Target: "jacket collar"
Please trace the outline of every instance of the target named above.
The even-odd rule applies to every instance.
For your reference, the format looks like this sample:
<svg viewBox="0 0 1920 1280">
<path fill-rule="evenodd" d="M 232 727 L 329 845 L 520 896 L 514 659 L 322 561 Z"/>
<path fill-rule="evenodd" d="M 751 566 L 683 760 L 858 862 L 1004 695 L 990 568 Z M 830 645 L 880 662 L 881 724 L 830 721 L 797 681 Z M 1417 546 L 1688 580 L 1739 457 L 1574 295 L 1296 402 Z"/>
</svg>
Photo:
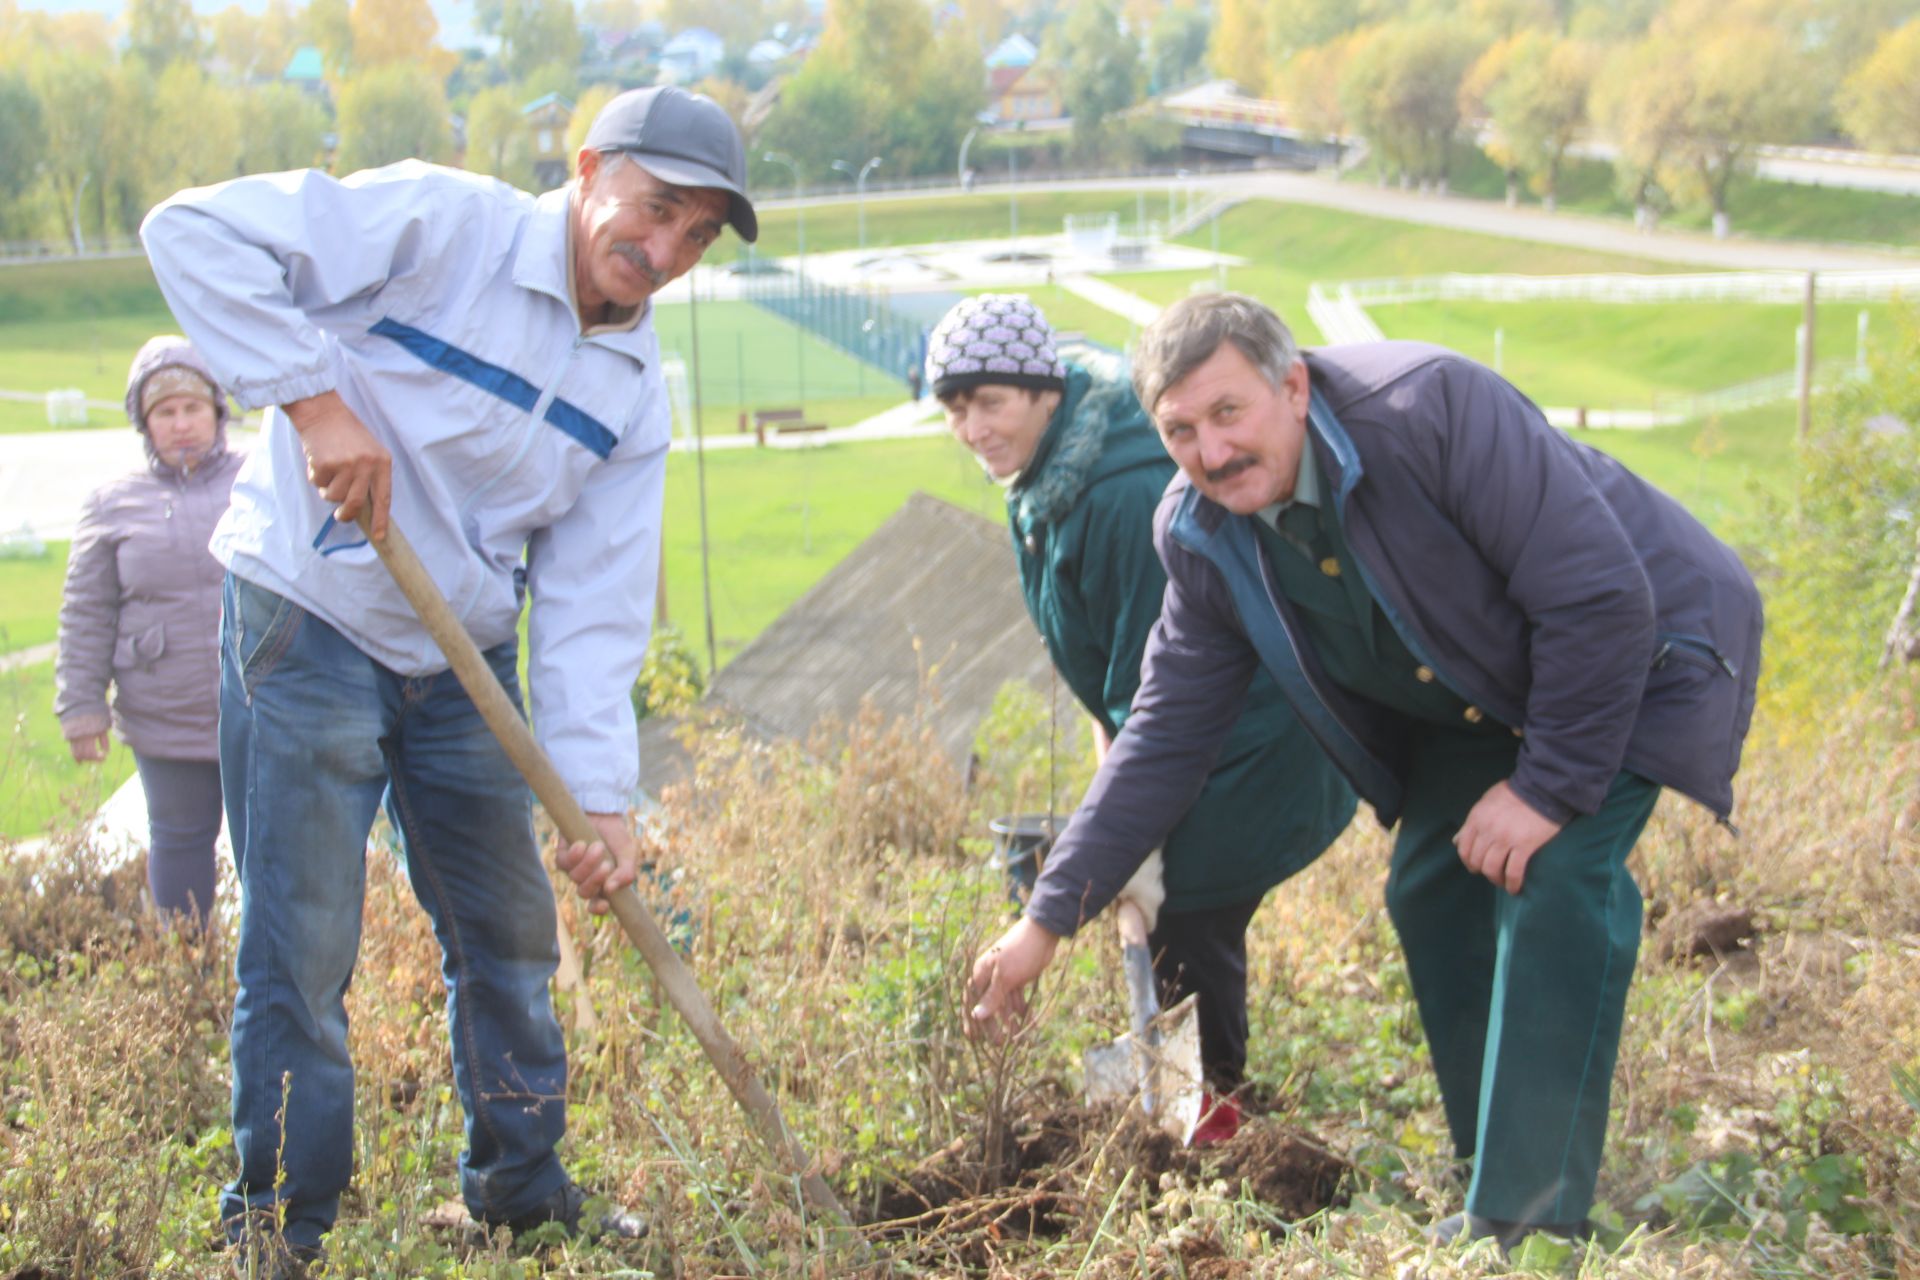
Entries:
<svg viewBox="0 0 1920 1280">
<path fill-rule="evenodd" d="M 573 294 L 572 261 L 572 201 L 576 188 L 572 183 L 539 196 L 519 238 L 514 257 L 512 277 L 516 285 L 553 297 L 565 306 L 579 324 L 579 315 Z M 582 333 L 582 339 L 612 349 L 644 364 L 651 319 L 651 298 L 629 327 L 599 326 Z"/>
</svg>

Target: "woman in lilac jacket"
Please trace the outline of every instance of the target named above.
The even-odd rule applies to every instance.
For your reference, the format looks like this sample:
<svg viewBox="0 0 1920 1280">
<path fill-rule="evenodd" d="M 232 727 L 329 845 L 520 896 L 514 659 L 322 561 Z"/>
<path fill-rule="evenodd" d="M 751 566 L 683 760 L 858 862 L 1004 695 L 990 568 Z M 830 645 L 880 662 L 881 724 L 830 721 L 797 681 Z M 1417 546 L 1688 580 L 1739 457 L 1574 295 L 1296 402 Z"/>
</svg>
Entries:
<svg viewBox="0 0 1920 1280">
<path fill-rule="evenodd" d="M 162 335 L 147 342 L 132 362 L 126 396 L 128 417 L 143 439 L 149 465 L 93 492 L 85 504 L 71 547 L 59 624 L 55 710 L 76 761 L 104 760 L 110 724 L 132 749 L 147 801 L 150 825 L 149 887 L 158 910 L 193 914 L 203 924 L 213 904 L 214 848 L 222 817 L 216 729 L 221 568 L 208 549 L 209 538 L 227 503 L 242 458 L 226 448 L 227 400 L 195 349 L 183 338 Z M 107 697 L 109 684 L 115 689 L 110 717 Z"/>
</svg>

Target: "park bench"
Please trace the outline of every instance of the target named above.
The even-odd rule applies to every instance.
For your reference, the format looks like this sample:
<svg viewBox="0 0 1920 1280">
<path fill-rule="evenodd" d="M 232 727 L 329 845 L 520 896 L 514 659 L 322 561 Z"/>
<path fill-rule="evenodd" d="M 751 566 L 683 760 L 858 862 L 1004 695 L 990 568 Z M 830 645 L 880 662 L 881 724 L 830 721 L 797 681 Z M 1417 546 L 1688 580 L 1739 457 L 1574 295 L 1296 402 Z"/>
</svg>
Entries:
<svg viewBox="0 0 1920 1280">
<path fill-rule="evenodd" d="M 771 409 L 761 409 L 753 411 L 752 417 L 757 443 L 764 445 L 767 432 L 770 428 L 779 435 L 826 430 L 826 424 L 817 422 L 807 422 L 804 410 L 798 407 L 783 407 Z M 746 414 L 741 417 L 742 430 L 746 428 Z"/>
</svg>

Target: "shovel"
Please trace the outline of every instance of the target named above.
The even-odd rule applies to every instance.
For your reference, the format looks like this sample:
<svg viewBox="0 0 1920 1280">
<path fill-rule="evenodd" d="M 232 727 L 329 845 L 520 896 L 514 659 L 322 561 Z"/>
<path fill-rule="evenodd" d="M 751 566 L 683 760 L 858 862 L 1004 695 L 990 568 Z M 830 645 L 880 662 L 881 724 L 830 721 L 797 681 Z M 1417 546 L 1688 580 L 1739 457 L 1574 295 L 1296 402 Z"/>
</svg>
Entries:
<svg viewBox="0 0 1920 1280">
<path fill-rule="evenodd" d="M 1201 1117 L 1203 1082 L 1195 996 L 1189 995 L 1164 1013 L 1159 1006 L 1143 912 L 1130 898 L 1122 897 L 1115 907 L 1130 1008 L 1131 1031 L 1106 1045 L 1088 1048 L 1083 1055 L 1087 1101 L 1094 1104 L 1137 1098 L 1142 1110 L 1160 1130 L 1187 1146 Z"/>
<path fill-rule="evenodd" d="M 459 681 L 567 842 L 594 843 L 599 835 L 512 704 L 488 664 L 402 534 L 390 519 L 384 537 L 373 538 L 368 514 L 363 512 L 359 522 L 395 581 L 446 658 Z M 630 884 L 606 896 L 621 927 L 639 951 L 777 1163 L 798 1180 L 806 1199 L 842 1229 L 854 1230 L 847 1213 L 781 1115 L 778 1105 L 753 1071 L 740 1045 L 727 1033 L 690 972 Z"/>
</svg>

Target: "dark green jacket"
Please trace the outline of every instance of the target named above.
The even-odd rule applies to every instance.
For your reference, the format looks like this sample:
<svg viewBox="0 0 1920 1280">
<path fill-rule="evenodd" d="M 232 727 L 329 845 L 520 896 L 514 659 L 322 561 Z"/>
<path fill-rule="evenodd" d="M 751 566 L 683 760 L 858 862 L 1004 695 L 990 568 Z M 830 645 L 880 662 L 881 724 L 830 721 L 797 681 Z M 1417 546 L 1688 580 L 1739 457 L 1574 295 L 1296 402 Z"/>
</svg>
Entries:
<svg viewBox="0 0 1920 1280">
<path fill-rule="evenodd" d="M 1096 378 L 1081 366 L 1069 365 L 1066 391 L 1030 463 L 1008 493 L 1008 512 L 1027 606 L 1065 683 L 1110 735 L 1119 733 L 1139 683 L 1141 659 L 1159 612 L 1167 577 L 1151 541 L 1154 511 L 1175 469 L 1127 383 Z M 1295 717 L 1270 677 L 1258 678 L 1199 798 L 1164 843 L 1168 910 L 1206 909 L 1253 899 L 1311 862 L 1346 826 L 1355 808 L 1354 794 Z"/>
</svg>

